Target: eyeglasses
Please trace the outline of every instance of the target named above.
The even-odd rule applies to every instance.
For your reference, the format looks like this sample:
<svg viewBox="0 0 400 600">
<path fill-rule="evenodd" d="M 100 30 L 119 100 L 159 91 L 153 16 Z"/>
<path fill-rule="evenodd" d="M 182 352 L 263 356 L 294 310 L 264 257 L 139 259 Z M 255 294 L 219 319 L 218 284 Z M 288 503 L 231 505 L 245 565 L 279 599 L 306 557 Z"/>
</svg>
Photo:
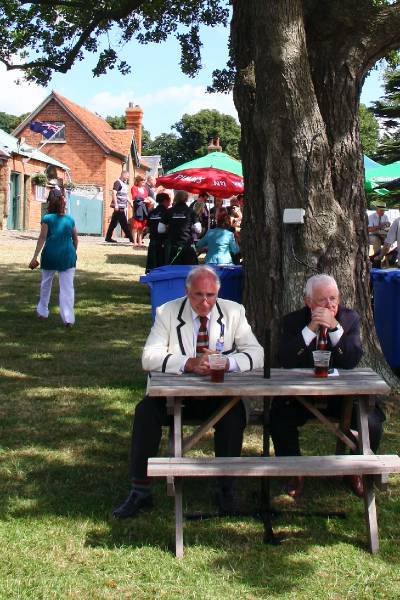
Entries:
<svg viewBox="0 0 400 600">
<path fill-rule="evenodd" d="M 191 294 L 195 299 L 199 301 L 203 300 L 210 301 L 214 300 L 217 296 L 217 293 L 206 293 L 194 292 L 196 293 L 191 293 Z"/>
<path fill-rule="evenodd" d="M 321 306 L 331 305 L 335 305 L 339 302 L 339 297 L 335 295 L 336 296 L 332 296 L 324 298 L 315 298 L 314 300 L 316 305 Z"/>
</svg>

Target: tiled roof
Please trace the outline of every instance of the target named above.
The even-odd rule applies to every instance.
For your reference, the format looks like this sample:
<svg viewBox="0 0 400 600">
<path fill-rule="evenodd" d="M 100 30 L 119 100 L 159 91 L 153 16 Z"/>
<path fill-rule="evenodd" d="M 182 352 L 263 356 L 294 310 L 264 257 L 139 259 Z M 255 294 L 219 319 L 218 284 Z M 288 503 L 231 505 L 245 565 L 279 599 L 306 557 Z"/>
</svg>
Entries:
<svg viewBox="0 0 400 600">
<path fill-rule="evenodd" d="M 73 116 L 108 150 L 121 156 L 125 157 L 129 154 L 131 141 L 133 136 L 133 130 L 114 130 L 106 120 L 92 112 L 78 105 L 66 98 L 55 92 L 52 92 L 52 96 Z"/>
<path fill-rule="evenodd" d="M 115 153 L 125 158 L 130 152 L 131 143 L 134 136 L 133 130 L 126 129 L 124 130 L 114 130 L 106 120 L 92 112 L 78 105 L 57 93 L 53 91 L 52 96 L 60 103 L 73 115 L 80 121 L 82 125 L 98 139 L 100 143 L 113 153 Z M 147 163 L 141 159 L 141 166 L 148 167 Z"/>
<path fill-rule="evenodd" d="M 134 138 L 134 131 L 129 129 L 121 130 L 114 130 L 106 120 L 94 113 L 80 106 L 56 92 L 53 91 L 16 129 L 14 133 L 18 134 L 32 119 L 38 113 L 53 99 L 71 115 L 87 132 L 92 137 L 107 151 L 117 155 L 124 159 L 130 154 L 131 143 Z M 147 169 L 149 168 L 145 161 L 140 160 L 140 165 Z"/>
</svg>

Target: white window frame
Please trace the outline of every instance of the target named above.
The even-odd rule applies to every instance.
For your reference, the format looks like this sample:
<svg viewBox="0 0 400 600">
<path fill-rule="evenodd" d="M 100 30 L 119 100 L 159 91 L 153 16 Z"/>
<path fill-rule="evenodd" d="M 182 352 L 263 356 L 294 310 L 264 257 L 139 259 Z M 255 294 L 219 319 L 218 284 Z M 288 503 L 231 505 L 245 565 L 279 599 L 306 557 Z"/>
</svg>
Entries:
<svg viewBox="0 0 400 600">
<path fill-rule="evenodd" d="M 46 192 L 46 188 L 45 186 L 35 185 L 35 200 L 41 203 L 45 203 L 47 201 Z"/>
</svg>

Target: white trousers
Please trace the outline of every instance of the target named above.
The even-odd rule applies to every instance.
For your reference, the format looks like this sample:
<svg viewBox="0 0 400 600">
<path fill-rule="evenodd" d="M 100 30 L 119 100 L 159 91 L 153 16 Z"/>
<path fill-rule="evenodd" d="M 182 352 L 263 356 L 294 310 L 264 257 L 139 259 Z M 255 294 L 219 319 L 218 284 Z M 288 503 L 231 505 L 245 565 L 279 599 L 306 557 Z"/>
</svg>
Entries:
<svg viewBox="0 0 400 600">
<path fill-rule="evenodd" d="M 75 268 L 71 268 L 63 271 L 58 272 L 59 286 L 59 299 L 60 315 L 63 323 L 69 323 L 74 324 L 75 320 L 74 311 L 74 282 Z M 49 315 L 48 307 L 50 299 L 55 270 L 41 270 L 42 276 L 40 290 L 40 298 L 37 307 L 37 314 L 42 317 L 47 318 Z"/>
</svg>

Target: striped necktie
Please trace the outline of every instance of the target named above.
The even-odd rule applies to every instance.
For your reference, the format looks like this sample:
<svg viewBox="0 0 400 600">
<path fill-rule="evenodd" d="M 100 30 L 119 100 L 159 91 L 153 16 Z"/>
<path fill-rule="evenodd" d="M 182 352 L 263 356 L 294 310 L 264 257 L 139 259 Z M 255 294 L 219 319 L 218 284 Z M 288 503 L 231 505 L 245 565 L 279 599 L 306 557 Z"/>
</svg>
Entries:
<svg viewBox="0 0 400 600">
<path fill-rule="evenodd" d="M 205 316 L 199 316 L 200 325 L 197 338 L 196 349 L 196 354 L 202 354 L 203 350 L 209 348 L 209 340 L 207 326 L 208 322 L 208 318 Z"/>
</svg>

